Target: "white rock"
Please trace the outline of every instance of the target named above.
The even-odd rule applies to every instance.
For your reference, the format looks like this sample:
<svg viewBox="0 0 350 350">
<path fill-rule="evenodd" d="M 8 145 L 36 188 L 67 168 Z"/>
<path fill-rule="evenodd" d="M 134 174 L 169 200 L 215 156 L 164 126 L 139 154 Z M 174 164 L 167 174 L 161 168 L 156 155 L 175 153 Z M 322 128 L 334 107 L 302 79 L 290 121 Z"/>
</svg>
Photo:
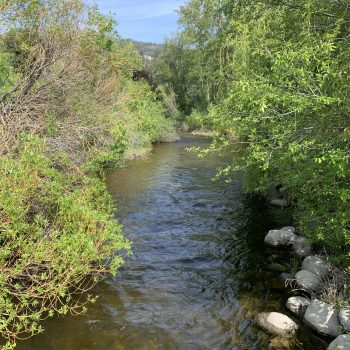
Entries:
<svg viewBox="0 0 350 350">
<path fill-rule="evenodd" d="M 272 199 L 270 203 L 271 203 L 271 205 L 279 207 L 286 207 L 288 203 L 287 202 L 285 199 Z"/>
<path fill-rule="evenodd" d="M 350 332 L 350 308 L 344 308 L 340 310 L 339 315 L 339 319 L 342 326 L 346 332 Z M 349 348 L 350 350 L 350 347 Z"/>
<path fill-rule="evenodd" d="M 330 271 L 330 265 L 318 256 L 309 256 L 304 259 L 304 260 L 302 264 L 302 269 L 305 270 L 309 271 L 313 273 L 322 278 L 326 276 Z"/>
<path fill-rule="evenodd" d="M 328 350 L 349 350 L 350 348 L 350 335 L 346 334 L 342 334 L 344 335 L 340 335 L 332 342 L 331 342 L 327 349 Z"/>
<path fill-rule="evenodd" d="M 263 328 L 269 332 L 277 335 L 282 337 L 289 338 L 294 337 L 298 329 L 298 325 L 291 319 L 287 316 L 283 314 L 275 312 L 265 313 L 265 312 L 259 314 L 257 318 L 258 324 Z"/>
<path fill-rule="evenodd" d="M 320 277 L 309 271 L 305 270 L 300 270 L 302 271 L 297 272 L 295 276 L 295 278 L 299 286 L 306 290 L 311 291 L 315 291 L 321 288 L 321 281 Z"/>
<path fill-rule="evenodd" d="M 312 249 L 311 245 L 305 237 L 298 237 L 294 244 L 293 245 L 293 250 L 296 255 L 300 257 L 306 257 L 312 254 Z"/>
<path fill-rule="evenodd" d="M 296 231 L 295 227 L 291 226 L 287 226 L 283 227 L 279 230 L 285 231 L 289 231 L 293 233 L 297 232 Z"/>
<path fill-rule="evenodd" d="M 288 246 L 293 244 L 297 240 L 298 236 L 293 233 L 293 232 L 285 230 L 270 230 L 266 236 L 265 237 L 265 243 L 269 245 L 274 247 L 281 246 Z"/>
<path fill-rule="evenodd" d="M 300 296 L 295 296 L 297 297 L 291 297 L 287 300 L 286 307 L 291 311 L 300 317 L 303 317 L 310 303 L 310 301 L 309 300 L 305 298 Z"/>
<path fill-rule="evenodd" d="M 341 334 L 339 321 L 338 314 L 337 310 L 330 305 L 316 299 L 311 301 L 310 305 L 308 307 L 304 316 L 304 322 L 313 329 L 319 333 L 326 336 L 331 336 L 336 337 Z"/>
</svg>

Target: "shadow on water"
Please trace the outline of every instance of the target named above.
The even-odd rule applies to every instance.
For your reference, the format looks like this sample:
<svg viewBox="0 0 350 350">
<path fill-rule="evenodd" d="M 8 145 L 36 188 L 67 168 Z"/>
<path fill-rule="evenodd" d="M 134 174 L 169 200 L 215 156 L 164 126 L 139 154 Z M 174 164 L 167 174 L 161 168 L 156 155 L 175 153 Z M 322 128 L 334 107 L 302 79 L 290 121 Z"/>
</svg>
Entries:
<svg viewBox="0 0 350 350">
<path fill-rule="evenodd" d="M 132 162 L 128 167 L 111 173 L 107 179 L 109 191 L 118 201 L 118 219 L 123 225 L 126 236 L 133 241 L 133 254 L 117 275 L 99 284 L 93 292 L 101 296 L 84 316 L 76 317 L 67 316 L 48 320 L 44 325 L 45 333 L 19 345 L 17 349 L 36 350 L 104 350 L 203 349 L 229 349 L 233 350 L 258 349 L 298 349 L 317 350 L 324 349 L 325 345 L 304 328 L 298 337 L 290 341 L 284 341 L 267 334 L 257 327 L 254 320 L 260 311 L 286 311 L 283 306 L 289 294 L 283 289 L 271 288 L 271 280 L 279 275 L 268 267 L 276 252 L 264 248 L 263 237 L 269 229 L 289 223 L 289 218 L 282 213 L 270 213 L 264 200 L 256 196 L 246 196 L 241 192 L 239 179 L 230 184 L 211 181 L 216 168 L 226 163 L 227 158 L 209 157 L 200 160 L 184 149 L 189 146 L 206 146 L 210 140 L 202 137 L 186 136 L 176 143 L 159 145 L 149 157 Z"/>
</svg>

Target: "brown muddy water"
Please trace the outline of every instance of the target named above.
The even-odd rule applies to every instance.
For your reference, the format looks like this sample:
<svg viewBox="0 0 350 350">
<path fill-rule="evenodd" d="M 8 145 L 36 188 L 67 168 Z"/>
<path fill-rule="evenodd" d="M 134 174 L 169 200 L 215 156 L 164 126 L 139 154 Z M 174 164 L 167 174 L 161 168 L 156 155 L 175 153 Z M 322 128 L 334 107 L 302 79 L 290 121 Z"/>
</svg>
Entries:
<svg viewBox="0 0 350 350">
<path fill-rule="evenodd" d="M 278 311 L 289 313 L 283 306 L 291 292 L 276 288 L 274 279 L 280 272 L 271 271 L 271 262 L 290 261 L 287 253 L 266 249 L 262 243 L 267 230 L 290 223 L 285 213 L 269 209 L 263 199 L 244 195 L 241 191 L 239 178 L 229 184 L 211 180 L 218 168 L 226 163 L 226 157 L 210 156 L 204 159 L 199 159 L 184 149 L 189 146 L 208 146 L 209 139 L 198 136 L 185 136 L 176 142 L 157 146 L 147 158 L 133 161 L 126 168 L 114 171 L 107 178 L 108 189 L 118 203 L 117 219 L 123 224 L 125 234 L 133 243 L 133 254 L 117 275 L 102 282 L 93 291 L 101 297 L 90 307 L 86 315 L 58 317 L 44 322 L 45 333 L 19 344 L 18 350 L 198 350 L 211 349 L 224 350 L 297 349 L 318 350 L 326 348 L 326 343 L 312 335 L 306 328 L 302 327 L 298 337 L 290 341 L 283 341 L 266 333 L 256 326 L 254 318 L 261 311 Z"/>
</svg>

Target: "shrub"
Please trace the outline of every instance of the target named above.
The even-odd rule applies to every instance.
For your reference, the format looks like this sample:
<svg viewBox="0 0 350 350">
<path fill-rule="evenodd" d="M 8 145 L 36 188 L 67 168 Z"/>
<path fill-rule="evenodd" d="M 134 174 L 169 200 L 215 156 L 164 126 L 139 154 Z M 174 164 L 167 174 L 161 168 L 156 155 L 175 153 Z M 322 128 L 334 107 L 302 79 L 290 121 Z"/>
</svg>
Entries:
<svg viewBox="0 0 350 350">
<path fill-rule="evenodd" d="M 15 156 L 1 156 L 0 163 L 0 230 L 1 234 L 0 263 L 0 306 L 1 318 L 0 333 L 9 340 L 8 345 L 13 344 L 15 339 L 24 335 L 32 335 L 42 331 L 39 321 L 56 313 L 81 312 L 89 298 L 78 299 L 73 296 L 87 291 L 106 273 L 110 272 L 114 274 L 123 261 L 122 256 L 130 252 L 130 243 L 123 238 L 120 227 L 113 218 L 113 205 L 103 183 L 96 178 L 86 176 L 67 167 L 67 162 L 64 157 L 57 155 L 53 162 L 46 154 L 46 144 L 37 137 L 23 136 L 18 143 Z"/>
</svg>

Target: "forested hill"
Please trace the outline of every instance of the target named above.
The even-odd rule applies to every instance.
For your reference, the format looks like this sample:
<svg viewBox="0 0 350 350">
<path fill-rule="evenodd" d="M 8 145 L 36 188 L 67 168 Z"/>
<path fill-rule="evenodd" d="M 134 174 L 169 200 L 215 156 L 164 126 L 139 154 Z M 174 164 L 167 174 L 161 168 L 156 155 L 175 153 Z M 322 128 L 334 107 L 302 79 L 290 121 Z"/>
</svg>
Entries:
<svg viewBox="0 0 350 350">
<path fill-rule="evenodd" d="M 159 44 L 150 42 L 146 42 L 138 41 L 130 39 L 126 39 L 126 41 L 131 41 L 137 49 L 142 56 L 147 56 L 153 58 L 155 58 L 160 52 L 162 48 L 162 44 Z"/>
</svg>

